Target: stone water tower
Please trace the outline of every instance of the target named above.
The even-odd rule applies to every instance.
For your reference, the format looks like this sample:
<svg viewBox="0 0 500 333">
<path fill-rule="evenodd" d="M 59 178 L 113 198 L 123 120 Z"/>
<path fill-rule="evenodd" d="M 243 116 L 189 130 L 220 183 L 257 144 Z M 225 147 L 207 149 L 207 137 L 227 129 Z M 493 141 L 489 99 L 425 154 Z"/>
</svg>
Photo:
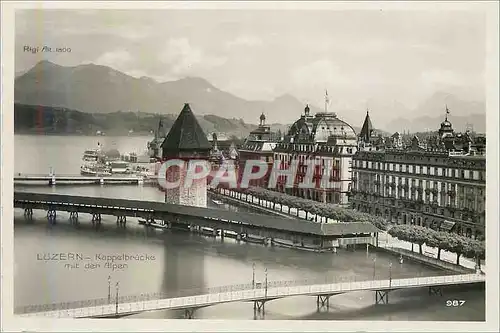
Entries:
<svg viewBox="0 0 500 333">
<path fill-rule="evenodd" d="M 162 143 L 162 157 L 163 161 L 170 159 L 180 159 L 188 162 L 193 159 L 198 160 L 204 160 L 208 165 L 208 161 L 212 147 L 187 102 Z M 190 187 L 182 186 L 166 190 L 165 195 L 165 202 L 175 204 L 203 207 L 207 206 L 207 179 L 201 179 L 199 180 L 194 180 Z M 187 167 L 183 170 L 177 167 L 170 167 L 167 171 L 167 179 L 170 183 L 181 179 L 181 185 L 186 175 Z"/>
</svg>

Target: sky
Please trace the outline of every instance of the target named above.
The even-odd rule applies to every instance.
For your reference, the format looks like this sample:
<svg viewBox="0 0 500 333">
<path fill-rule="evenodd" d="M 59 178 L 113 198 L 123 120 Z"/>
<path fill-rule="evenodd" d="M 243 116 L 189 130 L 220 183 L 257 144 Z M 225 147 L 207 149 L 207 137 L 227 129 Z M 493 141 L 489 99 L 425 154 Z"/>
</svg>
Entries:
<svg viewBox="0 0 500 333">
<path fill-rule="evenodd" d="M 304 102 L 322 106 L 326 88 L 333 108 L 369 108 L 373 105 L 400 103 L 411 109 L 436 91 L 458 92 L 466 99 L 484 100 L 485 51 L 485 13 L 468 11 L 302 10 L 190 10 L 186 9 L 160 10 L 51 10 L 19 10 L 16 15 L 16 43 L 15 62 L 16 72 L 25 71 L 43 58 L 68 67 L 90 62 L 109 66 L 135 77 L 147 76 L 162 82 L 189 76 L 204 78 L 220 89 L 250 100 L 271 100 L 287 92 Z M 22 51 L 25 45 L 72 48 L 70 53 L 35 54 Z"/>
</svg>

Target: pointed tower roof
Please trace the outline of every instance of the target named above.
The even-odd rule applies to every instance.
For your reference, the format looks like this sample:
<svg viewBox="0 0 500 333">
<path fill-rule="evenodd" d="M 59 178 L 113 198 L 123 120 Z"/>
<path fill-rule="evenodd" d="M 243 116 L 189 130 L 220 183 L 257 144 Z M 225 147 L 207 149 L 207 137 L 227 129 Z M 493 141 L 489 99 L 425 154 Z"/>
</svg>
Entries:
<svg viewBox="0 0 500 333">
<path fill-rule="evenodd" d="M 366 116 L 361 130 L 360 133 L 360 137 L 363 141 L 368 142 L 370 138 L 373 131 L 373 128 L 370 117 L 369 116 L 369 111 L 367 110 Z"/>
<path fill-rule="evenodd" d="M 165 127 L 164 127 L 162 118 L 160 118 L 156 135 L 159 138 L 164 138 L 166 134 L 165 133 Z"/>
<path fill-rule="evenodd" d="M 210 150 L 212 147 L 191 109 L 188 103 L 185 103 L 183 108 L 170 130 L 162 144 L 163 151 L 181 151 L 204 150 Z"/>
</svg>

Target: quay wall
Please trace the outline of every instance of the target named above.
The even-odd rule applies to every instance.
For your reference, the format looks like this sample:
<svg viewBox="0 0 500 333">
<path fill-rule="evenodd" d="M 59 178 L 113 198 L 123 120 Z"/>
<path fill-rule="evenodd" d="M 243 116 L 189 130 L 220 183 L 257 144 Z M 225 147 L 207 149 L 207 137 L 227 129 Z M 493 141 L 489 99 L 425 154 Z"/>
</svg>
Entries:
<svg viewBox="0 0 500 333">
<path fill-rule="evenodd" d="M 403 255 L 404 258 L 409 258 L 414 261 L 433 267 L 463 274 L 475 273 L 474 269 L 469 268 L 446 261 L 431 257 L 415 252 L 400 248 L 376 245 L 370 242 L 366 242 L 370 245 L 370 247 L 382 252 L 390 253 L 396 255 Z M 296 218 L 295 215 L 290 215 L 286 213 L 282 213 L 268 208 L 263 207 L 257 204 L 234 198 L 230 196 L 211 191 L 212 195 L 222 198 L 230 202 L 266 212 L 276 214 L 280 216 L 291 218 Z"/>
<path fill-rule="evenodd" d="M 458 265 L 445 261 L 434 258 L 415 252 L 404 249 L 393 247 L 378 247 L 372 246 L 377 251 L 389 253 L 396 255 L 402 255 L 404 260 L 409 259 L 429 266 L 438 268 L 461 274 L 469 274 L 476 272 L 472 269 Z"/>
</svg>

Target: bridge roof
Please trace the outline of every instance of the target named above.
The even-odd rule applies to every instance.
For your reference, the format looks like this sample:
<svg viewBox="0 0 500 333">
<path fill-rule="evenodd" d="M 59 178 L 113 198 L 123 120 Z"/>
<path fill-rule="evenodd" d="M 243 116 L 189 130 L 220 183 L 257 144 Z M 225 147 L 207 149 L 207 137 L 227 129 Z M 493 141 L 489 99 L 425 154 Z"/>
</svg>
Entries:
<svg viewBox="0 0 500 333">
<path fill-rule="evenodd" d="M 35 193 L 23 192 L 14 192 L 14 201 L 26 200 L 35 201 L 43 201 L 57 203 L 65 203 L 85 205 L 90 205 L 150 210 L 157 212 L 162 212 L 180 215 L 204 218 L 224 219 L 231 221 L 236 221 L 246 224 L 271 229 L 322 236 L 339 236 L 345 234 L 381 232 L 373 225 L 367 222 L 327 223 L 329 224 L 315 222 L 299 219 L 253 213 L 235 212 L 224 210 L 172 204 L 154 201 L 149 201 L 122 199 L 56 194 Z"/>
</svg>

